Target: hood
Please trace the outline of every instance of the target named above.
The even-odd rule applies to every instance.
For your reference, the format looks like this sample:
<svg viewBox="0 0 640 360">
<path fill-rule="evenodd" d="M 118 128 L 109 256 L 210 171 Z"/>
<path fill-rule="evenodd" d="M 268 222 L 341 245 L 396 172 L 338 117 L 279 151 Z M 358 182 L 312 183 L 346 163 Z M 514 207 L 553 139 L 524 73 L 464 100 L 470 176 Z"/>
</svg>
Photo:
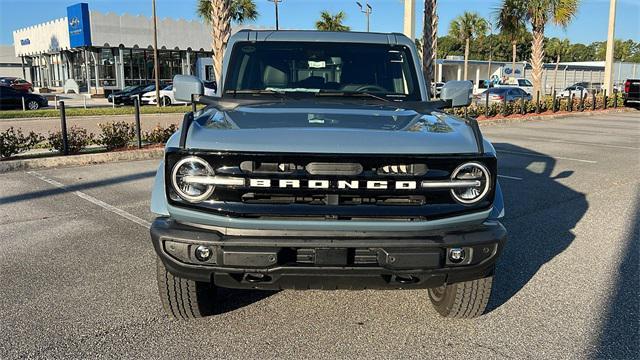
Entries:
<svg viewBox="0 0 640 360">
<path fill-rule="evenodd" d="M 151 91 L 149 92 L 145 92 L 143 95 L 142 93 L 142 97 L 155 97 L 156 94 L 155 91 Z"/>
<path fill-rule="evenodd" d="M 196 118 L 188 133 L 186 146 L 191 149 L 248 152 L 338 153 L 365 154 L 437 154 L 474 153 L 478 151 L 473 130 L 464 120 L 438 111 L 422 113 L 402 108 L 401 103 L 370 105 L 359 103 L 323 103 L 299 101 L 292 101 L 238 107 L 230 111 L 220 111 L 216 109 L 209 109 L 196 114 Z M 175 136 L 168 146 L 178 146 L 177 141 L 180 137 Z"/>
</svg>

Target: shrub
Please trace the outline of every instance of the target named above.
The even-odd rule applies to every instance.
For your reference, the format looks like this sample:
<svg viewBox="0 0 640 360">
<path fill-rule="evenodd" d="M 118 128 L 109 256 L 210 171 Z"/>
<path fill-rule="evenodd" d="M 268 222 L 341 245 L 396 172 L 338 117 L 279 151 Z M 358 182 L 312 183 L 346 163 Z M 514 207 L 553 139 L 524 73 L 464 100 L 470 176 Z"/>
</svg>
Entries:
<svg viewBox="0 0 640 360">
<path fill-rule="evenodd" d="M 86 129 L 74 126 L 67 130 L 68 150 L 70 154 L 76 154 L 94 142 L 94 133 L 88 133 Z M 49 143 L 52 149 L 61 152 L 65 151 L 63 150 L 62 131 L 58 131 L 54 132 L 50 132 L 48 138 Z"/>
<path fill-rule="evenodd" d="M 6 158 L 33 148 L 35 145 L 44 140 L 44 137 L 36 133 L 32 132 L 25 136 L 21 130 L 11 127 L 0 133 L 0 158 Z"/>
<path fill-rule="evenodd" d="M 175 133 L 178 129 L 177 125 L 171 123 L 167 128 L 158 125 L 149 132 L 145 132 L 143 137 L 146 142 L 153 143 L 162 143 L 162 144 L 166 143 L 173 133 Z"/>
<path fill-rule="evenodd" d="M 105 146 L 107 150 L 112 150 L 120 148 L 126 148 L 135 136 L 135 127 L 132 125 L 124 121 L 120 121 L 118 122 L 114 122 L 102 124 L 98 124 L 101 130 L 101 134 L 97 141 L 100 144 Z"/>
</svg>

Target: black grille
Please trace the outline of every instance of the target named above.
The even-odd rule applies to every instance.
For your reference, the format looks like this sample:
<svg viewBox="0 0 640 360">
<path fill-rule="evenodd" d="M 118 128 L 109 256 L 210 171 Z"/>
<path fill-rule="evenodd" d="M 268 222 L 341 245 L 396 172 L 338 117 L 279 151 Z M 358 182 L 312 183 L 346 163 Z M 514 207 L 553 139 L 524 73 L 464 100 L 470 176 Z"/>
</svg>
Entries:
<svg viewBox="0 0 640 360">
<path fill-rule="evenodd" d="M 348 220 L 359 218 L 395 218 L 405 220 L 435 219 L 490 208 L 495 186 L 496 162 L 494 157 L 473 154 L 448 156 L 348 155 L 201 152 L 197 151 L 184 152 L 178 149 L 170 149 L 165 160 L 165 177 L 169 180 L 172 167 L 181 158 L 187 155 L 196 155 L 208 161 L 219 176 L 242 177 L 246 179 L 269 179 L 274 181 L 295 179 L 300 181 L 300 188 L 258 188 L 245 186 L 231 187 L 217 186 L 210 200 L 197 204 L 189 203 L 179 198 L 171 188 L 170 182 L 166 182 L 169 201 L 172 205 L 197 209 L 234 217 L 303 218 L 324 218 Z M 470 206 L 457 203 L 447 189 L 393 190 L 393 184 L 398 181 L 448 180 L 456 167 L 468 161 L 482 162 L 491 172 L 491 190 L 484 200 Z M 340 180 L 351 181 L 357 180 L 361 182 L 383 180 L 389 182 L 389 189 L 338 189 L 335 184 Z M 308 181 L 327 180 L 332 184 L 328 189 L 307 189 Z M 412 166 L 398 167 L 398 173 L 389 173 L 395 164 L 408 164 Z M 317 170 L 322 169 L 323 175 L 311 174 L 308 169 Z"/>
</svg>

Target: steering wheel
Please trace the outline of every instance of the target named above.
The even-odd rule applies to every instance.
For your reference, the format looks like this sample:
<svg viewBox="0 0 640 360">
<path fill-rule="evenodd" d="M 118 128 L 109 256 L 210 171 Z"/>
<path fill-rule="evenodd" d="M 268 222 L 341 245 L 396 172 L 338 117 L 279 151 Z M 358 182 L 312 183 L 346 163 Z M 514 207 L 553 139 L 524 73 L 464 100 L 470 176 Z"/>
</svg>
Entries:
<svg viewBox="0 0 640 360">
<path fill-rule="evenodd" d="M 359 88 L 354 89 L 354 92 L 381 92 L 385 93 L 388 91 L 384 88 L 376 85 L 368 84 L 367 85 L 363 85 L 358 87 Z"/>
</svg>

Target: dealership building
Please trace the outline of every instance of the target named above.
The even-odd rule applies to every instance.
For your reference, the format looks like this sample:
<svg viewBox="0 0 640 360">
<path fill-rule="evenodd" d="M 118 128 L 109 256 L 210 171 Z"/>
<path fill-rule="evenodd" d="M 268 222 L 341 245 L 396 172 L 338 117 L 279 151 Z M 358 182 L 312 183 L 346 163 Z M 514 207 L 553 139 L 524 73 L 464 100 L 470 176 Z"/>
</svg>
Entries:
<svg viewBox="0 0 640 360">
<path fill-rule="evenodd" d="M 32 81 L 35 87 L 43 91 L 50 90 L 81 93 L 102 94 L 121 89 L 127 86 L 152 82 L 154 78 L 153 35 L 153 20 L 144 16 L 122 15 L 92 11 L 85 2 L 67 7 L 65 17 L 13 31 L 15 55 L 22 68 L 23 77 Z M 203 22 L 164 18 L 157 21 L 159 76 L 161 81 L 169 81 L 177 74 L 195 75 L 204 80 L 214 80 L 213 74 L 210 30 Z"/>
</svg>

